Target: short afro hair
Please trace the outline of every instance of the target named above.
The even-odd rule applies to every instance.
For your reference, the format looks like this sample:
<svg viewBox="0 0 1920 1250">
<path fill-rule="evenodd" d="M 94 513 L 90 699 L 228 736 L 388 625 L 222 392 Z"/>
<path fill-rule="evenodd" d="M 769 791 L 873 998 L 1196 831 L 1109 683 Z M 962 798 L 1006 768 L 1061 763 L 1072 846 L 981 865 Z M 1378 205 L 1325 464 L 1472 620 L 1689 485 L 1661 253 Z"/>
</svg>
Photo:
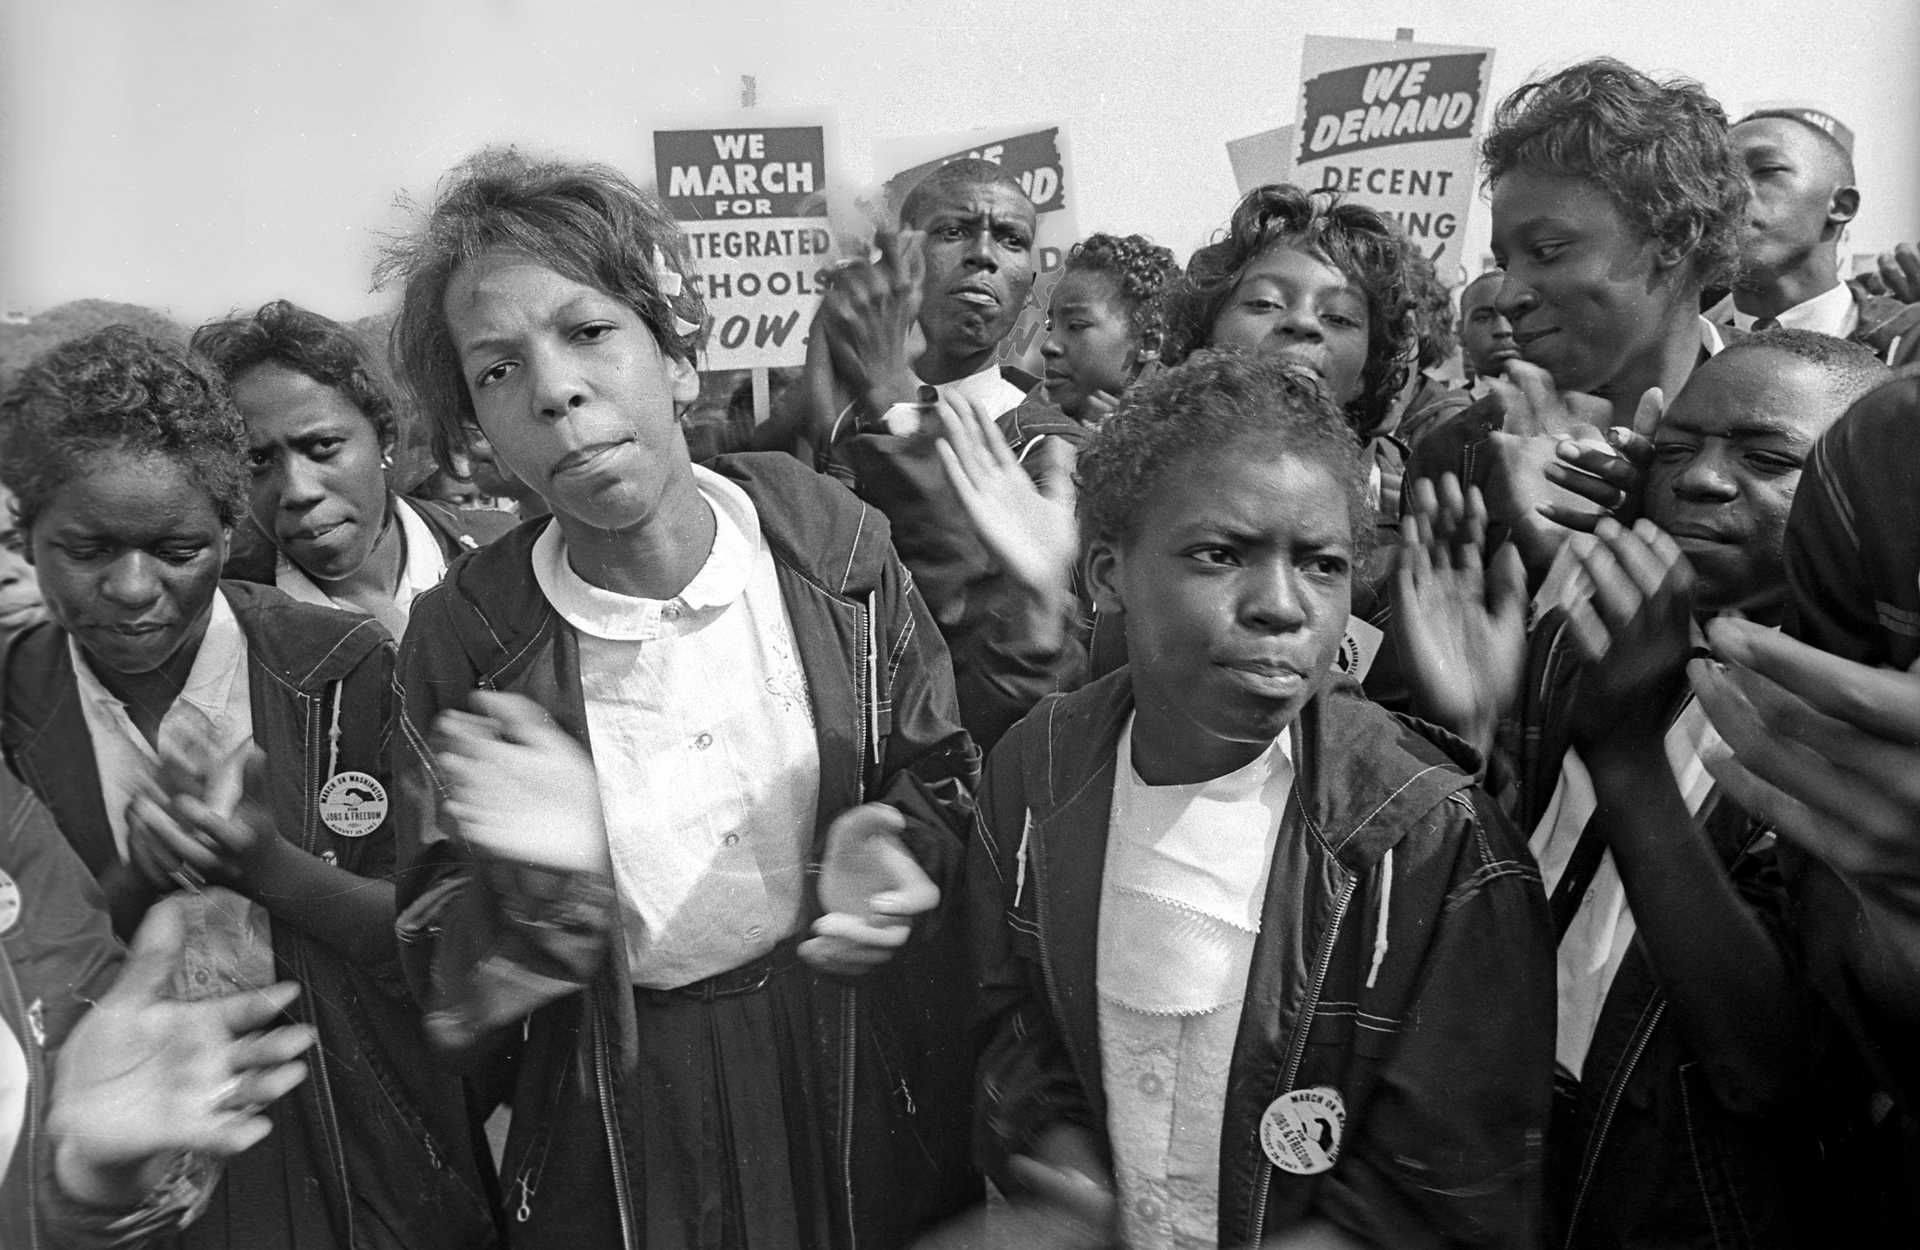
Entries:
<svg viewBox="0 0 1920 1250">
<path fill-rule="evenodd" d="M 241 375 L 260 365 L 273 363 L 299 373 L 346 396 L 372 425 L 383 448 L 394 445 L 398 436 L 395 406 L 384 372 L 344 325 L 281 299 L 263 305 L 252 316 L 236 316 L 204 324 L 193 333 L 191 347 L 222 372 L 230 387 Z"/>
<path fill-rule="evenodd" d="M 1139 235 L 1116 236 L 1097 232 L 1072 246 L 1065 260 L 1064 271 L 1104 274 L 1112 279 L 1127 310 L 1129 326 L 1137 339 L 1154 333 L 1164 339 L 1167 325 L 1162 295 L 1182 274 L 1172 251 Z"/>
<path fill-rule="evenodd" d="M 1515 169 L 1583 180 L 1603 189 L 1626 220 L 1642 234 L 1689 257 L 1697 279 L 1705 287 L 1729 286 L 1738 270 L 1739 242 L 1750 193 L 1744 173 L 1732 150 L 1726 113 L 1697 82 L 1682 77 L 1659 81 L 1611 58 L 1596 58 L 1519 87 L 1501 102 L 1481 149 L 1482 169 L 1490 187 Z"/>
<path fill-rule="evenodd" d="M 401 375 L 430 424 L 434 459 L 451 472 L 477 424 L 467 383 L 443 311 L 445 292 L 459 268 L 491 252 L 522 255 L 577 283 L 597 289 L 631 309 L 649 329 L 664 356 L 692 364 L 704 342 L 709 323 L 686 236 L 656 198 L 608 165 L 535 159 L 510 148 L 487 148 L 466 159 L 446 176 L 412 233 L 389 240 L 375 274 L 376 286 L 403 285 L 401 303 L 392 330 L 392 352 Z"/>
<path fill-rule="evenodd" d="M 249 479 L 244 426 L 217 371 L 183 345 L 152 336 L 125 325 L 112 325 L 52 348 L 24 367 L 0 399 L 0 482 L 11 492 L 17 523 L 28 529 L 63 485 L 94 470 L 107 454 L 161 455 L 178 464 L 208 495 L 222 524 L 231 526 L 245 509 Z"/>
<path fill-rule="evenodd" d="M 1208 344 L 1214 325 L 1248 267 L 1277 244 L 1293 247 L 1321 259 L 1346 276 L 1364 293 L 1368 312 L 1368 352 L 1361 379 L 1361 393 L 1347 407 L 1354 432 L 1373 430 L 1384 418 L 1406 376 L 1415 348 L 1405 244 L 1398 230 L 1376 210 L 1327 192 L 1310 192 L 1289 184 L 1273 184 L 1250 191 L 1236 206 L 1224 235 L 1197 250 L 1188 262 L 1186 276 L 1166 294 L 1170 342 L 1162 357 L 1175 363 Z"/>
<path fill-rule="evenodd" d="M 1721 361 L 1763 352 L 1779 353 L 1812 365 L 1825 376 L 1829 395 L 1834 399 L 1833 416 L 1837 416 L 1857 400 L 1894 376 L 1894 371 L 1879 359 L 1871 349 L 1860 344 L 1826 334 L 1794 328 L 1776 328 L 1744 336 L 1729 343 L 1714 359 Z"/>
<path fill-rule="evenodd" d="M 1223 457 L 1250 439 L 1283 439 L 1288 452 L 1327 466 L 1346 489 L 1356 570 L 1363 566 L 1375 523 L 1369 484 L 1370 465 L 1345 418 L 1320 379 L 1311 372 L 1268 356 L 1230 349 L 1204 349 L 1178 365 L 1147 378 L 1127 392 L 1116 412 L 1094 431 L 1079 453 L 1076 468 L 1078 522 L 1083 551 L 1101 542 L 1123 547 L 1131 543 L 1156 487 L 1174 467 L 1200 457 Z"/>
<path fill-rule="evenodd" d="M 905 193 L 899 205 L 898 218 L 902 228 L 911 229 L 919 225 L 937 197 L 957 187 L 998 186 L 1016 194 L 1032 208 L 1032 201 L 1016 177 L 999 164 L 977 158 L 961 158 L 936 167 Z"/>
</svg>

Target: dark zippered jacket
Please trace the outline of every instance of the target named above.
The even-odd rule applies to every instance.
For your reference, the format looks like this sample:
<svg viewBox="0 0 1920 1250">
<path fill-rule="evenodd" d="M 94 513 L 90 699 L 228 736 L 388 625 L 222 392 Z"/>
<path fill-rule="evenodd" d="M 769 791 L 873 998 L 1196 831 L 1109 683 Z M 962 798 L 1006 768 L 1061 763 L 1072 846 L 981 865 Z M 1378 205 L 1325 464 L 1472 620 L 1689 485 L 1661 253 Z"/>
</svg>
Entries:
<svg viewBox="0 0 1920 1250">
<path fill-rule="evenodd" d="M 1378 1246 L 1528 1246 L 1539 1236 L 1542 1148 L 1551 1092 L 1554 992 L 1548 915 L 1536 868 L 1509 824 L 1474 785 L 1474 753 L 1442 732 L 1386 713 L 1342 681 L 1312 700 L 1290 732 L 1296 778 L 1281 827 L 1229 1076 L 1220 1162 L 1220 1245 L 1239 1248 L 1318 1217 Z M 1050 697 L 1005 737 L 988 765 L 969 875 L 968 909 L 983 997 L 976 1113 L 978 1149 L 991 1176 L 1056 1123 L 1081 1124 L 1106 1145 L 1095 973 L 1097 922 L 1119 735 L 1133 704 L 1125 668 L 1071 695 Z M 1332 1170 L 1301 1176 L 1272 1167 L 1257 1138 L 1262 1114 L 1280 1094 L 1318 1085 L 1339 1091 L 1348 1119 Z"/>
<path fill-rule="evenodd" d="M 444 584 L 416 600 L 401 658 L 405 736 L 399 744 L 403 818 L 400 936 L 403 962 L 426 1010 L 429 1035 L 444 1054 L 511 1085 L 515 1112 L 502 1172 L 515 1246 L 637 1246 L 645 1220 L 631 1176 L 640 1108 L 622 1075 L 636 1060 L 634 1007 L 614 891 L 608 879 L 471 858 L 439 807 L 441 791 L 425 737 L 441 709 L 462 706 L 475 688 L 519 691 L 542 705 L 575 737 L 587 741 L 577 637 L 546 601 L 532 575 L 531 551 L 544 517 L 455 562 Z M 772 555 L 812 700 L 821 767 L 813 859 L 817 862 L 831 818 L 864 800 L 890 803 L 907 817 L 902 841 L 949 899 L 960 877 L 977 754 L 958 723 L 946 650 L 889 540 L 885 519 L 834 482 L 779 453 L 717 457 L 708 467 L 740 485 L 752 500 Z M 821 1140 L 805 1147 L 830 1151 L 838 1199 L 832 1222 L 837 1245 L 883 1247 L 905 1244 L 914 1230 L 969 1203 L 981 1188 L 967 1161 L 965 1003 L 959 924 L 942 925 L 936 911 L 894 961 L 863 978 L 843 980 L 800 968 L 789 974 L 810 977 L 818 1030 L 811 1050 L 823 1102 Z M 543 1126 L 598 1126 L 592 1147 L 544 1134 Z"/>
<path fill-rule="evenodd" d="M 282 1153 L 303 1183 L 290 1187 L 291 1245 L 459 1250 L 493 1244 L 494 1234 L 460 1081 L 432 1064 L 396 960 L 361 968 L 288 922 L 272 923 L 276 973 L 304 986 L 289 1014 L 317 1027 L 308 1080 L 273 1107 L 274 1133 L 253 1150 Z M 394 646 L 383 628 L 368 618 L 295 602 L 277 590 L 238 582 L 221 583 L 246 641 L 254 740 L 268 759 L 268 806 L 281 836 L 361 877 L 384 878 L 394 870 L 394 815 L 368 835 L 350 838 L 335 834 L 319 820 L 319 792 L 325 784 L 336 713 L 340 730 L 336 771 L 359 770 L 385 781 L 387 744 L 398 718 L 392 680 Z M 46 802 L 66 839 L 96 878 L 119 869 L 65 632 L 49 622 L 16 634 L 5 654 L 0 740 L 10 767 Z M 188 1246 L 217 1246 L 219 1194 L 214 1215 L 186 1233 Z"/>
<path fill-rule="evenodd" d="M 1820 1191 L 1820 1130 L 1802 1102 L 1812 1071 L 1783 1071 L 1758 1084 L 1721 1071 L 1715 1056 L 1694 1053 L 1682 1036 L 1643 936 L 1636 936 L 1617 972 L 1599 1015 L 1575 1100 L 1558 1108 L 1549 1141 L 1549 1202 L 1555 1247 L 1732 1247 L 1794 1246 L 1795 1199 Z M 1551 800 L 1570 741 L 1571 706 L 1580 693 L 1582 665 L 1562 611 L 1554 610 L 1532 629 L 1518 715 L 1502 732 L 1514 765 L 1509 801 L 1520 829 L 1534 829 Z M 1715 790 L 1696 816 L 1696 827 L 1711 841 L 1738 893 L 1792 964 L 1797 962 L 1774 844 L 1765 826 Z M 1801 1028 L 1808 1002 L 1799 994 L 1788 1002 L 1726 1006 L 1772 1014 L 1790 1028 Z M 1843 1245 L 1838 1221 L 1858 1213 L 1829 1209 L 1816 1215 Z"/>
</svg>

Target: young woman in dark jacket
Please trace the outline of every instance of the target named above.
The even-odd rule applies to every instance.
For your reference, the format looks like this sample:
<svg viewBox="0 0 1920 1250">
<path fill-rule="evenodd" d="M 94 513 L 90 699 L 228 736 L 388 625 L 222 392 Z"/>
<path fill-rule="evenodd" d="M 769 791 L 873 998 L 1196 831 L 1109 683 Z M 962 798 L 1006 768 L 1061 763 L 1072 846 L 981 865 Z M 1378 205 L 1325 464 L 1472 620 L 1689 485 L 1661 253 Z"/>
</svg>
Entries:
<svg viewBox="0 0 1920 1250">
<path fill-rule="evenodd" d="M 305 991 L 290 1013 L 318 1031 L 312 1079 L 271 1109 L 276 1132 L 232 1162 L 210 1210 L 185 1235 L 189 1247 L 448 1248 L 491 1244 L 495 1233 L 460 1080 L 432 1067 L 393 952 L 393 849 L 384 747 L 396 721 L 392 641 L 373 620 L 293 602 L 273 589 L 220 581 L 231 526 L 241 510 L 246 472 L 241 423 L 217 374 L 184 349 L 117 326 L 57 348 L 27 368 L 0 403 L 0 457 L 52 619 L 13 636 L 0 660 L 0 743 L 10 767 L 44 802 L 82 862 L 102 884 L 118 932 L 129 936 L 156 897 L 173 895 L 191 918 L 179 989 L 189 998 L 292 979 Z"/>
<path fill-rule="evenodd" d="M 454 563 L 444 584 L 418 601 L 404 650 L 402 956 L 440 1050 L 510 1082 L 514 1119 L 504 1158 L 506 1211 L 517 1247 L 892 1247 L 979 1192 L 966 1160 L 964 986 L 955 927 L 932 910 L 961 871 L 966 802 L 978 758 L 957 722 L 946 652 L 876 512 L 791 457 L 747 454 L 693 467 L 675 413 L 695 397 L 703 315 L 684 238 L 656 202 L 615 171 L 489 152 L 454 173 L 421 232 L 395 255 L 406 286 L 398 328 L 404 367 L 444 449 L 477 428 L 500 463 L 541 492 L 553 513 Z"/>
<path fill-rule="evenodd" d="M 1549 1104 L 1553 1009 L 1547 920 L 1536 873 L 1516 835 L 1473 784 L 1478 760 L 1459 741 L 1380 710 L 1331 673 L 1372 518 L 1359 447 L 1316 381 L 1276 361 L 1210 351 L 1141 385 L 1091 440 L 1081 460 L 1081 522 L 1094 594 L 1126 626 L 1130 665 L 1071 695 L 1050 697 L 1004 738 L 989 762 L 970 862 L 968 908 L 982 1002 L 976 1117 L 981 1158 L 1021 1207 L 1034 1198 L 1077 1211 L 1091 1245 L 1522 1246 L 1539 1236 L 1541 1145 Z"/>
</svg>

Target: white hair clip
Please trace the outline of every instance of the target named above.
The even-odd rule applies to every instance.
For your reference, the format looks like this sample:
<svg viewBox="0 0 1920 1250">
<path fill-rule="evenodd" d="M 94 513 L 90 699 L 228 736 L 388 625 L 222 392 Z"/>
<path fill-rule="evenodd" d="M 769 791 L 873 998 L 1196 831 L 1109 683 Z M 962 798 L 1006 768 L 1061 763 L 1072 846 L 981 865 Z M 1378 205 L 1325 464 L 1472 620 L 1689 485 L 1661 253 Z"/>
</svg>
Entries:
<svg viewBox="0 0 1920 1250">
<path fill-rule="evenodd" d="M 656 283 L 660 294 L 669 299 L 676 298 L 682 293 L 684 282 L 682 275 L 670 267 L 668 259 L 661 248 L 656 244 L 653 249 L 652 258 L 656 274 Z"/>
<path fill-rule="evenodd" d="M 673 318 L 673 325 L 676 336 L 681 337 L 689 337 L 695 335 L 700 329 L 699 324 L 688 320 L 675 314 Z"/>
</svg>

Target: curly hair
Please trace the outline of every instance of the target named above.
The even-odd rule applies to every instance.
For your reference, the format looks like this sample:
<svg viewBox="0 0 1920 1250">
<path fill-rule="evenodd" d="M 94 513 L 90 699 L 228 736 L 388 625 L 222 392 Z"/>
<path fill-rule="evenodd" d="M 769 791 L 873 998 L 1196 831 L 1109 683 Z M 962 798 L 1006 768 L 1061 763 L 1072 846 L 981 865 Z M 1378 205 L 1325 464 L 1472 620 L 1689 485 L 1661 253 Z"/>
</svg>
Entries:
<svg viewBox="0 0 1920 1250">
<path fill-rule="evenodd" d="M 297 372 L 344 395 L 373 426 L 383 448 L 392 445 L 399 435 L 394 401 L 381 369 L 344 325 L 282 299 L 262 305 L 252 316 L 234 316 L 202 325 L 192 334 L 191 348 L 219 369 L 230 386 L 245 372 L 263 364 L 276 364 Z"/>
<path fill-rule="evenodd" d="M 1065 271 L 1105 274 L 1112 279 L 1127 309 L 1129 326 L 1138 340 L 1152 334 L 1165 338 L 1166 318 L 1162 295 L 1181 277 L 1181 269 L 1171 250 L 1137 234 L 1124 236 L 1096 233 L 1073 245 L 1064 262 Z"/>
<path fill-rule="evenodd" d="M 208 494 L 223 525 L 232 525 L 244 511 L 249 480 L 244 426 L 217 371 L 181 344 L 154 337 L 125 325 L 113 325 L 51 348 L 26 366 L 0 398 L 0 481 L 12 494 L 16 521 L 28 529 L 62 486 L 96 468 L 108 454 L 161 455 L 177 463 Z"/>
<path fill-rule="evenodd" d="M 1383 418 L 1405 378 L 1415 347 L 1406 257 L 1408 250 L 1398 230 L 1379 212 L 1328 192 L 1310 192 L 1286 183 L 1255 188 L 1238 203 L 1223 235 L 1192 254 L 1184 277 L 1166 294 L 1169 341 L 1162 358 L 1175 363 L 1208 343 L 1215 323 L 1248 267 L 1275 245 L 1296 248 L 1334 267 L 1364 293 L 1368 314 L 1368 352 L 1361 379 L 1361 393 L 1347 407 L 1355 431 L 1372 429 Z"/>
<path fill-rule="evenodd" d="M 1422 370 L 1435 367 L 1449 358 L 1458 348 L 1455 307 L 1451 293 L 1439 278 L 1432 261 L 1413 247 L 1407 247 L 1409 291 L 1412 300 L 1417 347 L 1415 367 Z"/>
<path fill-rule="evenodd" d="M 1177 466 L 1199 457 L 1222 458 L 1249 438 L 1284 438 L 1288 452 L 1326 465 L 1346 489 L 1356 570 L 1363 566 L 1374 527 L 1368 463 L 1346 419 L 1320 379 L 1311 372 L 1270 357 L 1231 349 L 1205 349 L 1129 389 L 1117 411 L 1097 428 L 1079 452 L 1076 468 L 1077 517 L 1083 551 L 1100 541 L 1124 547 L 1136 537 L 1138 523 L 1161 480 Z"/>
<path fill-rule="evenodd" d="M 1516 168 L 1584 180 L 1604 190 L 1625 219 L 1646 236 L 1689 256 L 1703 286 L 1730 285 L 1737 271 L 1740 235 L 1749 197 L 1748 183 L 1731 146 L 1726 113 L 1697 82 L 1682 77 L 1659 81 L 1611 58 L 1596 58 L 1519 87 L 1501 102 L 1481 149 L 1482 170 L 1490 187 Z"/>
<path fill-rule="evenodd" d="M 466 159 L 446 176 L 413 232 L 388 241 L 374 276 L 376 287 L 402 283 L 403 294 L 392 332 L 393 355 L 406 384 L 431 424 L 434 459 L 451 471 L 478 423 L 443 309 L 445 292 L 460 266 L 496 250 L 526 256 L 570 280 L 600 290 L 630 308 L 650 330 L 663 355 L 691 364 L 705 340 L 709 320 L 685 234 L 655 198 L 608 165 L 535 159 L 510 148 L 487 148 Z M 674 296 L 664 292 L 656 255 L 668 271 L 686 278 Z"/>
</svg>

